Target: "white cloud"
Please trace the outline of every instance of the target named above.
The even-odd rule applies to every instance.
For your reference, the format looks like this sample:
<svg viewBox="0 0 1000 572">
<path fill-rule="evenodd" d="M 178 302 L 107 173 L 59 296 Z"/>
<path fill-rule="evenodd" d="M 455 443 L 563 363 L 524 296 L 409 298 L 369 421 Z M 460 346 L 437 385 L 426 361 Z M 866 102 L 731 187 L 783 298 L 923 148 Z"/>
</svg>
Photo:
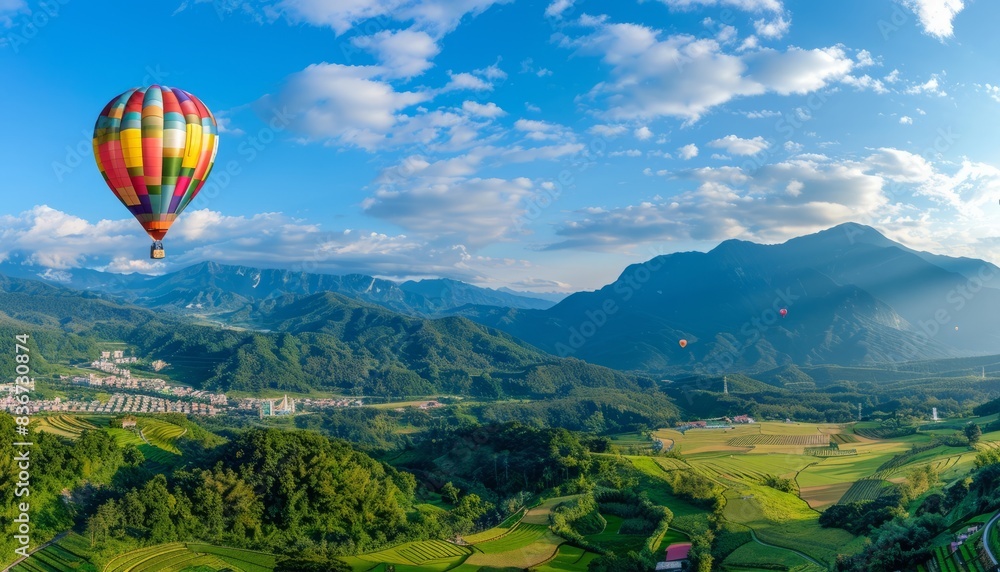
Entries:
<svg viewBox="0 0 1000 572">
<path fill-rule="evenodd" d="M 455 73 L 449 71 L 450 80 L 442 90 L 443 91 L 465 90 L 480 91 L 492 89 L 492 84 L 477 76 L 467 72 Z"/>
<path fill-rule="evenodd" d="M 963 10 L 964 6 L 963 0 L 900 0 L 904 5 L 915 12 L 926 33 L 937 38 L 942 41 L 953 35 L 953 21 L 956 15 Z"/>
<path fill-rule="evenodd" d="M 975 84 L 977 88 L 981 89 L 983 91 L 990 97 L 995 101 L 1000 102 L 1000 86 L 994 85 L 988 83 L 984 85 Z"/>
<path fill-rule="evenodd" d="M 598 124 L 588 128 L 587 132 L 591 134 L 610 139 L 614 138 L 626 132 L 628 128 L 624 125 L 619 124 L 617 125 L 608 125 Z"/>
<path fill-rule="evenodd" d="M 750 119 L 754 119 L 776 117 L 781 116 L 781 113 L 777 111 L 767 110 L 756 110 L 752 111 L 737 112 Z"/>
<path fill-rule="evenodd" d="M 529 102 L 525 102 L 525 109 L 528 111 L 538 113 L 536 112 L 541 112 L 541 108 L 536 105 L 532 104 Z"/>
<path fill-rule="evenodd" d="M 263 97 L 258 103 L 261 108 L 283 110 L 290 128 L 311 140 L 334 141 L 342 145 L 355 146 L 371 150 L 387 142 L 389 135 L 405 118 L 399 114 L 402 110 L 430 99 L 432 94 L 421 92 L 398 92 L 388 83 L 377 79 L 382 70 L 372 66 L 351 66 L 324 63 L 311 65 L 304 70 L 288 77 L 278 95 Z"/>
<path fill-rule="evenodd" d="M 357 273 L 403 279 L 414 276 L 441 276 L 473 282 L 498 280 L 486 277 L 492 269 L 498 269 L 503 281 L 515 279 L 517 272 L 531 272 L 531 265 L 523 260 L 498 259 L 472 254 L 461 244 L 431 243 L 425 239 L 361 230 L 323 230 L 319 225 L 292 218 L 280 213 L 266 213 L 250 216 L 230 216 L 208 210 L 186 211 L 164 240 L 168 257 L 160 262 L 147 259 L 149 239 L 134 219 L 92 222 L 45 206 L 38 206 L 19 215 L 0 216 L 0 258 L 9 262 L 39 265 L 48 268 L 37 273 L 49 281 L 65 280 L 64 269 L 85 267 L 124 273 L 161 273 L 175 270 L 206 260 L 224 263 L 247 264 L 270 268 L 285 268 L 338 274 Z"/>
<path fill-rule="evenodd" d="M 467 113 L 481 117 L 490 118 L 494 118 L 506 115 L 506 112 L 499 107 L 494 103 L 490 102 L 483 104 L 473 101 L 464 101 L 461 108 Z"/>
<path fill-rule="evenodd" d="M 0 0 L 0 23 L 8 28 L 13 26 L 13 21 L 12 16 L 19 14 L 30 14 L 31 10 L 25 0 Z M 3 43 L 0 43 L 0 47 L 2 47 Z"/>
<path fill-rule="evenodd" d="M 876 64 L 876 62 L 869 51 L 863 49 L 858 51 L 856 58 L 858 68 L 859 67 L 867 67 L 872 66 Z"/>
<path fill-rule="evenodd" d="M 913 120 L 911 117 L 907 116 L 903 116 L 899 118 L 899 123 L 905 125 L 911 125 L 913 124 Z"/>
<path fill-rule="evenodd" d="M 843 83 L 850 85 L 859 90 L 869 89 L 878 94 L 884 94 L 889 92 L 881 80 L 875 79 L 866 74 L 865 75 L 858 77 L 850 75 L 845 76 L 842 80 Z"/>
<path fill-rule="evenodd" d="M 924 83 L 911 85 L 905 92 L 909 94 L 918 94 L 925 93 L 942 97 L 947 96 L 946 92 L 940 89 L 940 83 L 938 74 L 932 74 L 930 78 Z"/>
<path fill-rule="evenodd" d="M 887 200 L 882 191 L 882 178 L 866 173 L 864 164 L 834 163 L 815 160 L 792 159 L 780 163 L 766 165 L 752 173 L 733 167 L 695 169 L 675 175 L 691 181 L 695 188 L 656 202 L 647 202 L 601 211 L 579 210 L 575 219 L 566 222 L 555 232 L 562 240 L 546 247 L 551 250 L 566 249 L 619 252 L 628 251 L 643 243 L 675 239 L 713 241 L 737 237 L 773 242 L 820 230 L 867 215 L 885 205 Z"/>
<path fill-rule="evenodd" d="M 654 134 L 647 126 L 643 126 L 634 130 L 633 134 L 636 139 L 643 141 L 650 139 Z"/>
<path fill-rule="evenodd" d="M 697 156 L 699 151 L 697 146 L 693 143 L 682 146 L 678 150 L 678 154 L 682 159 L 687 160 L 691 159 Z"/>
<path fill-rule="evenodd" d="M 614 157 L 620 156 L 637 157 L 642 156 L 642 152 L 637 149 L 630 149 L 626 150 L 616 151 L 609 153 L 609 156 Z"/>
<path fill-rule="evenodd" d="M 380 189 L 362 204 L 366 214 L 386 220 L 438 242 L 480 247 L 506 238 L 514 231 L 517 219 L 524 214 L 524 201 L 536 191 L 530 179 L 473 178 L 445 184 L 423 181 L 406 190 Z"/>
<path fill-rule="evenodd" d="M 8 260 L 13 256 L 30 263 L 57 269 L 65 269 L 81 266 L 93 257 L 116 253 L 123 253 L 139 244 L 142 249 L 150 241 L 135 219 L 102 220 L 94 224 L 84 219 L 52 208 L 46 205 L 39 205 L 17 215 L 0 215 L 0 260 Z"/>
<path fill-rule="evenodd" d="M 893 69 L 890 73 L 883 78 L 887 83 L 894 83 L 899 80 L 900 73 L 898 69 Z"/>
<path fill-rule="evenodd" d="M 781 0 L 658 0 L 673 9 L 680 9 L 709 8 L 718 6 L 732 8 L 750 12 L 782 12 L 784 9 Z"/>
<path fill-rule="evenodd" d="M 572 7 L 576 0 L 553 0 L 545 10 L 545 17 L 561 18 L 566 11 Z"/>
<path fill-rule="evenodd" d="M 371 36 L 358 37 L 351 40 L 353 44 L 374 54 L 379 60 L 385 70 L 381 76 L 388 78 L 409 78 L 420 75 L 433 66 L 431 60 L 440 53 L 440 48 L 433 38 L 425 32 L 409 30 L 384 30 Z"/>
<path fill-rule="evenodd" d="M 744 139 L 732 134 L 719 139 L 708 142 L 708 146 L 723 149 L 728 153 L 735 155 L 754 155 L 768 148 L 770 144 L 761 136 L 757 136 L 751 139 Z"/>
<path fill-rule="evenodd" d="M 374 18 L 389 18 L 401 22 L 412 22 L 415 30 L 428 32 L 434 38 L 439 38 L 456 28 L 462 19 L 468 15 L 476 16 L 497 4 L 505 4 L 514 0 L 338 0 L 334 2 L 327 0 L 284 0 L 270 7 L 272 12 L 285 15 L 294 22 L 306 22 L 312 25 L 330 27 L 341 35 L 360 22 Z"/>
<path fill-rule="evenodd" d="M 790 22 L 779 16 L 771 20 L 763 19 L 755 20 L 753 23 L 757 35 L 771 39 L 779 39 L 785 35 L 790 27 Z"/>
<path fill-rule="evenodd" d="M 519 119 L 514 124 L 514 128 L 519 131 L 525 132 L 527 138 L 536 141 L 560 139 L 567 139 L 572 140 L 574 137 L 571 131 L 567 128 L 561 125 L 540 120 Z"/>
<path fill-rule="evenodd" d="M 783 146 L 785 150 L 791 153 L 797 153 L 804 149 L 802 145 L 796 142 L 792 141 L 786 141 Z"/>
<path fill-rule="evenodd" d="M 700 39 L 687 35 L 674 35 L 660 40 L 660 31 L 640 25 L 608 23 L 605 18 L 581 18 L 581 23 L 595 29 L 591 34 L 576 38 L 560 37 L 560 46 L 575 49 L 577 53 L 600 56 L 611 68 L 610 79 L 596 85 L 589 93 L 589 98 L 604 104 L 601 114 L 613 120 L 651 119 L 664 116 L 681 117 L 692 123 L 711 109 L 737 97 L 775 93 L 782 95 L 803 94 L 820 89 L 844 77 L 854 64 L 841 47 L 805 50 L 793 47 L 785 51 L 763 49 L 741 55 L 726 53 L 715 39 Z"/>
</svg>

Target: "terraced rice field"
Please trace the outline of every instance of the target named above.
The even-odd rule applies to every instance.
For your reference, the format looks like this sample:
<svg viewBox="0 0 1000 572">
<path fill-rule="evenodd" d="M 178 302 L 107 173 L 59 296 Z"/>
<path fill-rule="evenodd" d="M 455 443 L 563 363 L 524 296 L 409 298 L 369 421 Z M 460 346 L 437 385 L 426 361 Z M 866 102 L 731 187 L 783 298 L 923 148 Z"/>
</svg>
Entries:
<svg viewBox="0 0 1000 572">
<path fill-rule="evenodd" d="M 500 539 L 475 546 L 476 551 L 465 561 L 465 566 L 487 566 L 495 568 L 532 568 L 548 561 L 556 555 L 559 548 L 565 541 L 543 526 L 539 536 L 537 525 L 526 525 L 522 523 L 509 534 Z M 520 532 L 520 527 L 532 527 Z"/>
<path fill-rule="evenodd" d="M 543 537 L 546 533 L 548 529 L 547 525 L 521 523 L 516 526 L 508 533 L 500 538 L 475 545 L 476 549 L 486 554 L 494 554 L 514 550 L 532 543 Z"/>
<path fill-rule="evenodd" d="M 827 447 L 806 447 L 803 454 L 819 457 L 833 457 L 857 455 L 857 449 L 838 449 Z"/>
<path fill-rule="evenodd" d="M 558 552 L 555 558 L 549 562 L 537 568 L 538 572 L 575 572 L 583 570 L 587 570 L 589 563 L 599 555 L 585 550 L 565 544 L 559 547 Z"/>
<path fill-rule="evenodd" d="M 407 543 L 388 549 L 373 553 L 341 558 L 357 571 L 368 570 L 380 564 L 390 564 L 398 566 L 419 566 L 424 569 L 442 572 L 459 564 L 471 553 L 471 549 L 439 540 L 427 540 Z"/>
<path fill-rule="evenodd" d="M 73 439 L 77 438 L 86 430 L 97 429 L 95 425 L 71 415 L 49 415 L 38 418 L 36 429 L 42 431 L 51 433 Z"/>
<path fill-rule="evenodd" d="M 867 478 L 856 481 L 844 494 L 837 504 L 846 504 L 852 502 L 868 501 L 877 499 L 888 490 L 886 481 L 878 478 Z"/>
<path fill-rule="evenodd" d="M 275 565 L 275 559 L 273 555 L 261 552 L 209 545 L 188 543 L 187 546 L 189 550 L 200 554 L 209 555 L 219 558 L 236 569 L 245 572 L 271 572 Z"/>
<path fill-rule="evenodd" d="M 180 452 L 174 444 L 174 440 L 185 433 L 185 429 L 175 424 L 155 419 L 141 418 L 138 423 L 142 436 L 153 446 L 175 454 L 180 454 Z"/>
<path fill-rule="evenodd" d="M 275 565 L 275 557 L 268 553 L 195 543 L 182 543 L 178 542 L 149 547 L 117 556 L 106 565 L 102 572 L 178 572 L 191 569 L 220 571 L 225 570 L 235 570 L 243 572 L 271 572 Z"/>
<path fill-rule="evenodd" d="M 822 434 L 806 435 L 781 435 L 759 434 L 757 435 L 748 435 L 732 438 L 726 444 L 733 447 L 751 447 L 759 445 L 796 446 L 817 446 L 828 445 L 830 441 L 830 436 Z"/>
<path fill-rule="evenodd" d="M 89 544 L 87 540 L 75 534 L 71 533 L 62 539 L 33 554 L 27 559 L 12 568 L 10 572 L 67 572 L 81 570 L 86 566 L 90 565 L 87 557 Z"/>
<path fill-rule="evenodd" d="M 468 535 L 463 537 L 463 541 L 473 544 L 495 539 L 509 532 L 521 519 L 526 511 L 522 510 L 508 518 L 498 526 L 489 529 L 475 534 Z"/>
<path fill-rule="evenodd" d="M 852 443 L 856 443 L 861 441 L 853 434 L 841 433 L 830 434 L 831 439 L 835 442 L 839 444 Z"/>
</svg>

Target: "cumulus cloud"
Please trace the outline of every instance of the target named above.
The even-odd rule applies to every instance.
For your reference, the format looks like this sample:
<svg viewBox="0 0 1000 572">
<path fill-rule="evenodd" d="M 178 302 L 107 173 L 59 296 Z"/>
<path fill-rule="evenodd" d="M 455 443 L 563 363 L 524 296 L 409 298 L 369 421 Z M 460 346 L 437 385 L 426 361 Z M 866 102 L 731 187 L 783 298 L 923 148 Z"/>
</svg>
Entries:
<svg viewBox="0 0 1000 572">
<path fill-rule="evenodd" d="M 576 0 L 553 0 L 548 6 L 545 11 L 545 17 L 561 18 L 566 11 L 572 7 Z"/>
<path fill-rule="evenodd" d="M 779 16 L 779 17 L 770 20 L 764 19 L 755 20 L 753 23 L 757 35 L 771 39 L 779 39 L 787 33 L 790 27 L 790 22 Z"/>
<path fill-rule="evenodd" d="M 495 178 L 473 178 L 444 183 L 422 180 L 406 190 L 380 189 L 362 205 L 367 214 L 390 221 L 412 232 L 431 237 L 435 241 L 479 247 L 505 239 L 517 226 L 517 221 L 524 213 L 524 201 L 536 191 L 531 180 L 524 178 L 507 179 Z"/>
<path fill-rule="evenodd" d="M 933 36 L 943 41 L 953 35 L 953 21 L 956 15 L 964 9 L 964 0 L 900 0 L 902 4 L 915 12 L 926 34 Z"/>
<path fill-rule="evenodd" d="M 657 202 L 647 202 L 601 211 L 577 211 L 578 218 L 565 223 L 555 231 L 562 240 L 547 246 L 549 250 L 572 249 L 603 251 L 627 251 L 642 243 L 653 241 L 680 239 L 716 241 L 739 236 L 764 241 L 782 240 L 849 221 L 877 209 L 888 202 L 882 192 L 882 178 L 867 173 L 864 164 L 841 164 L 814 160 L 792 159 L 779 163 L 766 165 L 751 174 L 735 167 L 694 169 L 674 175 L 690 181 L 696 188 Z"/>
<path fill-rule="evenodd" d="M 634 137 L 640 141 L 644 141 L 649 139 L 653 136 L 653 132 L 646 126 L 642 126 L 642 127 L 635 129 L 633 133 Z"/>
<path fill-rule="evenodd" d="M 624 125 L 611 125 L 597 124 L 587 129 L 587 133 L 610 139 L 619 136 L 627 131 L 627 127 Z"/>
<path fill-rule="evenodd" d="M 339 34 L 343 34 L 359 23 L 372 18 L 385 17 L 401 22 L 412 22 L 415 29 L 425 31 L 437 38 L 455 29 L 465 15 L 476 16 L 496 4 L 505 4 L 514 0 L 465 0 L 458 2 L 447 0 L 340 0 L 336 2 L 325 0 L 283 0 L 269 7 L 271 13 L 284 15 L 294 22 L 305 22 L 312 25 L 329 27 Z"/>
<path fill-rule="evenodd" d="M 723 149 L 728 153 L 735 155 L 754 155 L 768 148 L 770 144 L 761 136 L 757 136 L 751 139 L 744 139 L 732 134 L 722 138 L 710 141 L 707 146 Z"/>
<path fill-rule="evenodd" d="M 539 141 L 548 140 L 572 140 L 574 137 L 571 130 L 561 125 L 540 120 L 519 119 L 514 124 L 514 128 L 519 131 L 524 132 L 526 137 L 531 140 Z"/>
<path fill-rule="evenodd" d="M 468 113 L 476 116 L 488 118 L 494 118 L 502 116 L 507 113 L 494 103 L 490 102 L 483 104 L 472 101 L 464 101 L 462 107 L 463 110 Z"/>
<path fill-rule="evenodd" d="M 433 66 L 431 60 L 440 53 L 440 48 L 431 36 L 424 31 L 402 30 L 384 30 L 371 36 L 358 37 L 351 40 L 353 44 L 372 53 L 379 59 L 384 70 L 381 75 L 386 78 L 409 78 L 422 74 Z"/>
<path fill-rule="evenodd" d="M 472 282 L 503 282 L 519 279 L 521 272 L 532 272 L 530 263 L 522 260 L 475 255 L 461 244 L 431 243 L 425 239 L 356 229 L 324 230 L 320 225 L 289 217 L 281 213 L 264 213 L 251 216 L 232 216 L 209 210 L 187 211 L 172 228 L 165 242 L 168 258 L 152 262 L 147 258 L 149 239 L 134 219 L 88 221 L 80 217 L 42 205 L 19 214 L 0 216 L 0 261 L 40 266 L 39 277 L 51 281 L 67 281 L 67 269 L 84 267 L 120 273 L 161 274 L 207 260 L 235 264 L 254 264 L 262 267 L 285 268 L 337 274 L 357 273 L 403 279 L 415 276 L 442 276 Z M 489 277 L 492 269 L 501 269 L 502 280 Z"/>
<path fill-rule="evenodd" d="M 697 156 L 699 151 L 698 147 L 694 144 L 688 144 L 683 146 L 678 149 L 678 154 L 682 159 L 687 160 L 691 159 Z"/>
<path fill-rule="evenodd" d="M 903 116 L 899 118 L 899 123 L 905 125 L 911 125 L 913 124 L 913 120 L 911 117 L 907 116 Z"/>
<path fill-rule="evenodd" d="M 581 17 L 581 23 L 594 29 L 589 35 L 573 38 L 561 36 L 559 44 L 580 54 L 598 56 L 611 67 L 610 79 L 593 86 L 588 95 L 589 99 L 603 103 L 602 115 L 613 120 L 638 120 L 669 116 L 683 118 L 692 123 L 711 109 L 737 97 L 776 93 L 780 95 L 803 94 L 818 90 L 847 76 L 855 62 L 839 46 L 807 50 L 793 47 L 786 50 L 762 49 L 742 54 L 727 53 L 715 39 L 696 38 L 685 34 L 672 35 L 662 39 L 660 31 L 637 24 L 611 23 L 604 17 Z"/>
<path fill-rule="evenodd" d="M 15 255 L 23 261 L 56 269 L 79 267 L 92 258 L 116 252 L 120 253 L 137 244 L 145 246 L 149 239 L 134 219 L 104 220 L 92 223 L 82 218 L 57 210 L 45 205 L 41 205 L 16 215 L 0 215 L 0 260 L 7 260 Z"/>
<path fill-rule="evenodd" d="M 486 80 L 502 76 L 503 72 L 493 66 L 470 73 L 452 74 L 452 79 L 445 90 L 399 91 L 383 78 L 384 69 L 378 66 L 351 66 L 323 63 L 312 65 L 288 78 L 276 94 L 264 96 L 254 104 L 260 114 L 270 113 L 280 120 L 281 127 L 301 136 L 304 141 L 359 148 L 369 151 L 416 144 L 452 149 L 467 147 L 475 141 L 482 123 L 474 121 L 500 111 L 494 104 L 473 104 L 457 109 L 428 110 L 417 105 L 429 101 L 440 92 L 462 89 L 488 89 L 493 86 Z"/>
</svg>

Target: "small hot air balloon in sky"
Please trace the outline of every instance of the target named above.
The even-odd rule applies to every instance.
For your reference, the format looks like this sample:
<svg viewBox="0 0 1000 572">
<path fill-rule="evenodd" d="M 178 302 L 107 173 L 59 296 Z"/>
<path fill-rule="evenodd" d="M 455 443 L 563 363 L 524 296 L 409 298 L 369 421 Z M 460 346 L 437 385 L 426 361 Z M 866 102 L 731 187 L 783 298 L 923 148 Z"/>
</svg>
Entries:
<svg viewBox="0 0 1000 572">
<path fill-rule="evenodd" d="M 108 186 L 139 222 L 154 242 L 151 248 L 151 258 L 162 258 L 166 255 L 161 241 L 177 217 L 192 201 L 204 184 L 212 168 L 218 148 L 218 127 L 212 112 L 192 94 L 176 88 L 154 85 L 145 88 L 132 88 L 111 100 L 100 113 L 94 129 L 93 146 L 96 163 Z"/>
<path fill-rule="evenodd" d="M 956 325 L 954 328 L 955 331 L 958 331 L 959 329 L 958 325 L 957 327 Z"/>
<path fill-rule="evenodd" d="M 687 343 L 688 343 L 686 339 L 682 339 L 678 341 L 681 348 L 682 348 L 686 347 Z"/>
<path fill-rule="evenodd" d="M 784 317 L 787 315 L 788 311 L 786 308 L 783 308 L 779 310 L 779 314 L 783 317 Z"/>
</svg>

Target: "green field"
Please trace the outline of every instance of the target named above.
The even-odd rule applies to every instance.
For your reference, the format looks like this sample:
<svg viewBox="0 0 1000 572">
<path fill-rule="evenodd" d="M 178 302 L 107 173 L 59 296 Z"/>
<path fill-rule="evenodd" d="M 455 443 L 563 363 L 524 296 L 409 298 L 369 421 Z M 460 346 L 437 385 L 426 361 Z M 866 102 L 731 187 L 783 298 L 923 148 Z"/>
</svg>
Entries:
<svg viewBox="0 0 1000 572">
<path fill-rule="evenodd" d="M 246 572 L 271 572 L 275 565 L 275 557 L 270 554 L 254 551 L 196 543 L 186 543 L 177 542 L 153 546 L 129 552 L 115 557 L 105 565 L 101 572 L 190 572 L 196 570 L 200 572 L 211 572 L 228 570 Z M 94 570 L 89 562 L 80 567 L 53 569 L 62 572 L 70 570 Z M 77 537 L 78 541 L 87 544 L 85 539 Z"/>
<path fill-rule="evenodd" d="M 763 569 L 774 570 L 775 565 L 784 566 L 785 571 L 803 565 L 802 572 L 822 572 L 822 568 L 818 567 L 799 556 L 789 551 L 768 547 L 755 542 L 750 542 L 737 549 L 728 556 L 723 563 L 723 569 L 737 571 L 759 570 Z"/>
<path fill-rule="evenodd" d="M 586 570 L 590 562 L 597 557 L 597 554 L 585 551 L 583 549 L 563 544 L 559 549 L 556 557 L 544 565 L 537 567 L 537 572 L 565 572 Z"/>
<path fill-rule="evenodd" d="M 88 560 L 89 550 L 89 542 L 81 536 L 71 533 L 65 537 L 41 550 L 36 552 L 16 566 L 12 567 L 10 572 L 67 572 L 71 571 L 88 572 L 95 572 L 97 568 Z"/>
</svg>

